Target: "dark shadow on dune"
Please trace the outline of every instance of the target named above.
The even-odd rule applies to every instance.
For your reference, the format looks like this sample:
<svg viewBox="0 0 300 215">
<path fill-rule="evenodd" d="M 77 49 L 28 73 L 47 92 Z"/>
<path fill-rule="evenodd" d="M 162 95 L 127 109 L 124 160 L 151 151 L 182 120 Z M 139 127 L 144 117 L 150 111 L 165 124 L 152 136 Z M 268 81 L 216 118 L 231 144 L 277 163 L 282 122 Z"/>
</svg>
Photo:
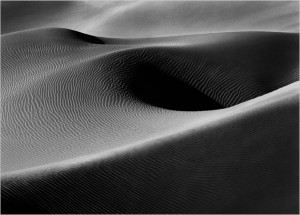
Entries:
<svg viewBox="0 0 300 215">
<path fill-rule="evenodd" d="M 12 198 L 10 199 L 3 198 L 1 201 L 2 204 L 6 206 L 1 209 L 1 213 L 6 214 L 17 214 L 21 212 L 23 213 L 21 214 L 42 214 L 46 212 L 33 202 L 29 200 L 23 199 L 21 200 Z"/>
<path fill-rule="evenodd" d="M 161 71 L 153 65 L 145 63 L 138 66 L 135 77 L 134 76 L 132 87 L 133 85 L 133 92 L 138 98 L 147 103 L 155 106 L 173 110 L 187 111 L 191 111 L 212 110 L 223 108 L 221 105 L 211 98 L 194 88 L 168 75 Z"/>
<path fill-rule="evenodd" d="M 105 44 L 105 42 L 99 38 L 94 36 L 90 35 L 75 31 L 72 31 L 74 37 L 79 40 L 89 43 L 94 44 Z"/>
</svg>

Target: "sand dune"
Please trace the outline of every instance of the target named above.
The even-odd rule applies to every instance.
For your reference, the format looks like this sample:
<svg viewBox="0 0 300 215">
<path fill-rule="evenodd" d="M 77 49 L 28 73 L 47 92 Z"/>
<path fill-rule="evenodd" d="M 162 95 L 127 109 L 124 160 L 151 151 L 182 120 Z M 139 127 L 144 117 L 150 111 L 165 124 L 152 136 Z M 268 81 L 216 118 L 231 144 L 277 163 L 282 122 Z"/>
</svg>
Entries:
<svg viewBox="0 0 300 215">
<path fill-rule="evenodd" d="M 93 35 L 111 37 L 142 38 L 164 36 L 182 35 L 217 32 L 246 31 L 260 31 L 299 32 L 299 1 L 293 1 L 202 1 L 124 1 L 43 1 L 1 1 L 2 12 L 1 16 L 2 22 L 1 28 L 2 34 L 35 28 L 54 27 L 66 28 Z"/>
<path fill-rule="evenodd" d="M 299 35 L 292 21 L 282 25 L 272 21 L 268 28 L 255 22 L 267 20 L 280 10 L 286 20 L 298 14 L 291 8 L 295 3 L 273 3 L 271 8 L 267 2 L 258 3 L 252 9 L 262 5 L 255 20 L 245 14 L 240 9 L 241 23 L 252 20 L 240 33 L 241 24 L 236 23 L 232 29 L 230 18 L 225 19 L 233 32 L 221 32 L 227 30 L 215 26 L 219 33 L 205 33 L 208 29 L 197 30 L 198 21 L 189 29 L 190 35 L 174 35 L 181 23 L 164 33 L 160 27 L 137 34 L 137 38 L 128 38 L 130 30 L 114 28 L 108 30 L 105 26 L 123 25 L 117 16 L 110 20 L 95 22 L 96 17 L 114 11 L 118 15 L 124 13 L 124 20 L 131 19 L 128 10 L 140 13 L 147 9 L 152 12 L 151 3 L 132 2 L 128 3 L 38 2 L 23 3 L 2 2 L 4 10 L 3 20 L 9 24 L 2 25 L 1 48 L 1 97 L 2 119 L 1 128 L 1 179 L 2 213 L 298 213 L 299 208 Z M 172 5 L 172 11 L 182 7 L 180 17 L 191 11 L 192 5 L 179 2 Z M 230 4 L 216 3 L 207 3 L 206 8 L 224 7 L 230 10 Z M 76 31 L 75 21 L 83 16 L 83 10 L 89 11 L 90 17 L 85 17 Z M 110 33 L 117 36 L 116 30 L 124 32 L 124 37 L 109 37 Z M 245 8 L 245 2 L 233 3 L 235 8 Z M 9 15 L 19 12 L 23 15 L 13 17 Z M 41 13 L 47 7 L 48 14 Z M 61 8 L 52 13 L 59 4 Z M 103 30 L 95 30 L 101 25 Z M 21 23 L 20 18 L 27 18 Z M 22 4 L 27 6 L 21 10 Z M 276 25 L 283 26 L 281 30 Z"/>
</svg>

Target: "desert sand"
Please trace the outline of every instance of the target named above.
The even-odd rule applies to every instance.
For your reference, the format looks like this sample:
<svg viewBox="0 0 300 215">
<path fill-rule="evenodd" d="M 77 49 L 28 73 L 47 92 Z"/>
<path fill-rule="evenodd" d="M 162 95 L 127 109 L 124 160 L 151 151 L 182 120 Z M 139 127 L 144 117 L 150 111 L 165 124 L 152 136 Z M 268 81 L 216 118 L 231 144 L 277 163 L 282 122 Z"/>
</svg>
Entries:
<svg viewBox="0 0 300 215">
<path fill-rule="evenodd" d="M 88 2 L 1 2 L 2 21 L 1 50 L 1 187 L 2 213 L 299 213 L 299 55 L 298 2 L 101 2 Z"/>
</svg>

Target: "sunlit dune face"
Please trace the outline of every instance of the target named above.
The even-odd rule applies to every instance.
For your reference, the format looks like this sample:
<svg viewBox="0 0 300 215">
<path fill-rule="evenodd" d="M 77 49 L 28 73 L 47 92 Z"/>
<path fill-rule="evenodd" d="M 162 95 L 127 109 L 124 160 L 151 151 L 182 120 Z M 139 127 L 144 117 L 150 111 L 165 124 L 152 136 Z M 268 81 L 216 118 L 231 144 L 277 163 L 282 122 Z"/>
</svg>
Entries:
<svg viewBox="0 0 300 215">
<path fill-rule="evenodd" d="M 33 1 L 24 3 L 20 2 L 2 2 L 2 34 L 20 30 L 44 27 L 61 27 L 76 30 L 85 33 L 99 36 L 114 37 L 118 37 L 122 38 L 127 37 L 133 38 L 167 36 L 207 33 L 220 32 L 245 31 L 269 31 L 292 32 L 298 32 L 298 1 L 272 2 L 268 1 L 246 2 L 234 1 L 228 2 L 216 1 L 188 2 L 182 1 L 168 2 L 149 1 L 151 2 L 139 1 L 128 1 L 122 2 L 114 1 L 110 2 L 104 1 L 64 2 L 65 1 L 39 3 Z M 14 12 L 19 13 L 21 16 L 11 16 Z"/>
</svg>

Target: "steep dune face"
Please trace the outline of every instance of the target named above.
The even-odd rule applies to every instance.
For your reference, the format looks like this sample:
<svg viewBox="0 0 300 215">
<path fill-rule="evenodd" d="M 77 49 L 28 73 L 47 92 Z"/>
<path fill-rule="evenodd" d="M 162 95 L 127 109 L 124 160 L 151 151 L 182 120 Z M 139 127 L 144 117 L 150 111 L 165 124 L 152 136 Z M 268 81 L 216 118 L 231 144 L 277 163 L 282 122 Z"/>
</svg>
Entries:
<svg viewBox="0 0 300 215">
<path fill-rule="evenodd" d="M 299 57 L 298 2 L 71 2 L 38 2 L 1 2 L 2 23 L 1 50 L 1 183 L 2 213 L 272 213 L 299 213 Z"/>
</svg>

